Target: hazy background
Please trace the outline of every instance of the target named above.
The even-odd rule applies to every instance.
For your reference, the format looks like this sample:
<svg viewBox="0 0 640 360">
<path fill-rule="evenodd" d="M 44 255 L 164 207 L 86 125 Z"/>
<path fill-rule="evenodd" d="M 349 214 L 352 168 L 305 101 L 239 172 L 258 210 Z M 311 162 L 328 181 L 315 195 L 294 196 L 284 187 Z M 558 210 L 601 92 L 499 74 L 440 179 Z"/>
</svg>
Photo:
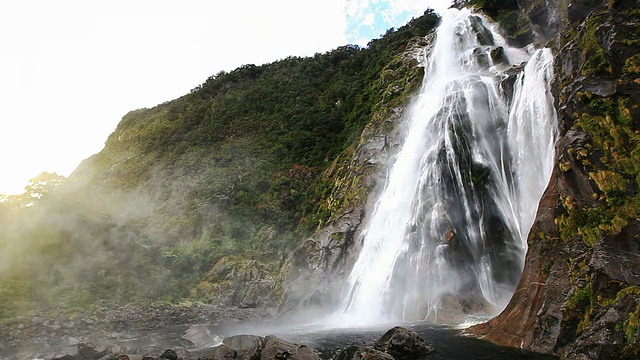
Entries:
<svg viewBox="0 0 640 360">
<path fill-rule="evenodd" d="M 364 46 L 391 27 L 398 27 L 423 13 L 428 6 L 441 11 L 450 5 L 451 0 L 334 0 L 312 1 L 279 0 L 267 2 L 254 0 L 221 2 L 191 0 L 183 1 L 113 1 L 105 2 L 30 0 L 0 3 L 0 30 L 4 35 L 0 40 L 0 193 L 21 193 L 28 180 L 44 171 L 55 172 L 68 177 L 81 160 L 99 151 L 124 114 L 133 109 L 152 106 L 182 96 L 220 70 L 230 71 L 244 64 L 262 64 L 289 56 L 304 56 L 326 51 L 348 43 Z"/>
</svg>

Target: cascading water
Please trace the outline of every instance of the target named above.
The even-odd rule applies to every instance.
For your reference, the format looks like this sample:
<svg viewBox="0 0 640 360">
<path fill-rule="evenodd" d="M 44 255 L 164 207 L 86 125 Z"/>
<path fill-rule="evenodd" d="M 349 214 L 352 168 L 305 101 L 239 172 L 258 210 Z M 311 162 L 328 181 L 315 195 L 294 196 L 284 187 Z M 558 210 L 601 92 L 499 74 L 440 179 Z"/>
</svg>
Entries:
<svg viewBox="0 0 640 360">
<path fill-rule="evenodd" d="M 504 308 L 512 295 L 522 270 L 528 232 L 533 222 L 540 197 L 549 180 L 553 162 L 556 121 L 549 85 L 552 78 L 552 59 L 549 49 L 540 49 L 530 57 L 526 51 L 509 48 L 486 20 L 468 10 L 451 9 L 444 13 L 436 35 L 436 40 L 426 61 L 424 82 L 420 95 L 408 116 L 408 134 L 387 176 L 385 187 L 375 207 L 363 236 L 362 249 L 349 277 L 341 313 L 350 324 L 357 325 L 403 320 L 425 320 L 448 323 L 462 323 L 468 315 L 482 316 L 493 315 Z M 526 67 L 517 77 L 508 75 L 515 66 L 529 59 Z"/>
</svg>

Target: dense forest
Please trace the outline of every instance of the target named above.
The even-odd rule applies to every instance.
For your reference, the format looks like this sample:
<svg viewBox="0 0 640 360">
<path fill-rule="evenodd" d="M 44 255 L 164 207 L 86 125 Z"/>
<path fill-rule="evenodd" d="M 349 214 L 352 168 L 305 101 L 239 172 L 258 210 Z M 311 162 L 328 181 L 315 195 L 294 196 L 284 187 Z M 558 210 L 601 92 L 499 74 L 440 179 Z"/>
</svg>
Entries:
<svg viewBox="0 0 640 360">
<path fill-rule="evenodd" d="M 149 109 L 137 109 L 125 115 L 100 152 L 84 161 L 68 179 L 56 174 L 44 173 L 29 182 L 24 194 L 0 197 L 0 321 L 30 309 L 70 309 L 91 306 L 99 302 L 176 301 L 206 297 L 206 292 L 196 290 L 202 280 L 217 281 L 208 271 L 222 259 L 227 263 L 253 261 L 263 271 L 277 278 L 284 258 L 296 246 L 334 215 L 326 200 L 333 188 L 332 174 L 352 156 L 365 126 L 390 108 L 405 105 L 421 82 L 422 72 L 410 47 L 434 29 L 439 19 L 431 10 L 398 29 L 392 29 L 363 48 L 351 44 L 313 57 L 290 57 L 265 65 L 244 65 L 233 71 L 215 74 L 184 96 Z"/>
</svg>

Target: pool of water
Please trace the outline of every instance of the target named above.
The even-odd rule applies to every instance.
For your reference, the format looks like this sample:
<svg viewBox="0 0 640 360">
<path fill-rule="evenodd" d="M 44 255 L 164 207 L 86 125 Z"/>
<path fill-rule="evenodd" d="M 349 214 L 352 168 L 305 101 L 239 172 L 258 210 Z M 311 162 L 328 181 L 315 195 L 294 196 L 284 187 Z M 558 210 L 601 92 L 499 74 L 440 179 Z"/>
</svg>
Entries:
<svg viewBox="0 0 640 360">
<path fill-rule="evenodd" d="M 527 359 L 531 360 L 558 359 L 554 356 L 537 354 L 517 349 L 498 346 L 482 340 L 465 335 L 464 329 L 446 326 L 421 323 L 398 323 L 363 328 L 323 327 L 311 325 L 298 326 L 292 325 L 287 327 L 279 326 L 270 327 L 263 324 L 242 325 L 225 329 L 217 329 L 222 337 L 244 333 L 264 336 L 272 334 L 286 340 L 307 345 L 319 352 L 323 359 L 333 358 L 342 349 L 352 345 L 359 345 L 373 347 L 375 341 L 379 338 L 389 329 L 397 325 L 413 330 L 434 347 L 435 351 L 424 358 L 431 360 L 448 360 L 461 359 L 496 360 Z"/>
</svg>

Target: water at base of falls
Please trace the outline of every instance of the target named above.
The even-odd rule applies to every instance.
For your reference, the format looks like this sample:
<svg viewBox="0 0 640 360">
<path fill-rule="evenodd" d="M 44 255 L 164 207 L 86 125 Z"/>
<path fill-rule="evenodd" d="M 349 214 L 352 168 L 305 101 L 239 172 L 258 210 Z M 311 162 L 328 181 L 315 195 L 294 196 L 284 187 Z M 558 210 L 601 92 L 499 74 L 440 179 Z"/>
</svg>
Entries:
<svg viewBox="0 0 640 360">
<path fill-rule="evenodd" d="M 487 20 L 465 9 L 445 11 L 425 65 L 425 76 L 419 97 L 407 115 L 408 129 L 404 143 L 389 171 L 384 189 L 374 208 L 362 237 L 362 249 L 349 277 L 340 308 L 335 314 L 343 324 L 360 325 L 384 322 L 425 320 L 440 323 L 462 323 L 472 317 L 494 316 L 506 306 L 521 275 L 528 232 L 533 222 L 539 200 L 549 180 L 553 164 L 556 121 L 549 84 L 553 77 L 551 52 L 545 48 L 530 55 L 523 50 L 509 48 Z M 527 65 L 519 75 L 511 75 L 510 69 L 528 59 Z"/>
</svg>

